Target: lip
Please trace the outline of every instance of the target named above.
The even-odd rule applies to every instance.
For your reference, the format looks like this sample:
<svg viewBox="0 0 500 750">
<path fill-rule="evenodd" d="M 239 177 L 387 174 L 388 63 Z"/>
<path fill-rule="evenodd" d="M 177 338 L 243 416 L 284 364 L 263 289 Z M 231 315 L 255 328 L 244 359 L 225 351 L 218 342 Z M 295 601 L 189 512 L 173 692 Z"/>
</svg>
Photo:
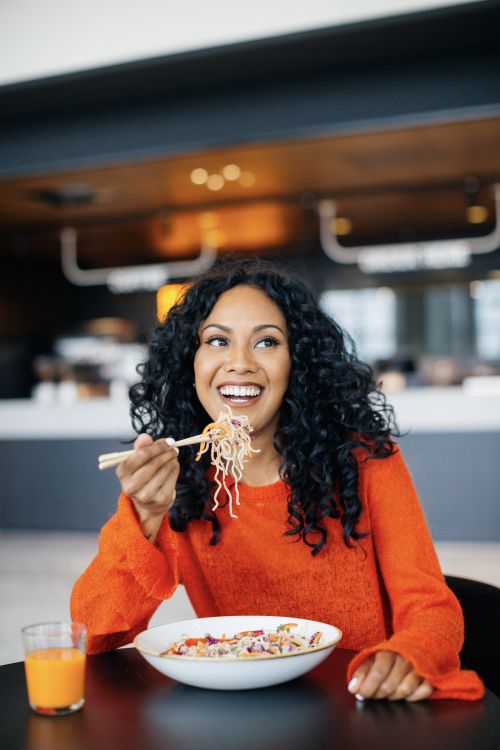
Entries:
<svg viewBox="0 0 500 750">
<path fill-rule="evenodd" d="M 265 387 L 258 383 L 249 381 L 224 381 L 216 386 L 217 390 L 225 386 L 238 386 L 257 387 L 263 390 Z"/>
</svg>

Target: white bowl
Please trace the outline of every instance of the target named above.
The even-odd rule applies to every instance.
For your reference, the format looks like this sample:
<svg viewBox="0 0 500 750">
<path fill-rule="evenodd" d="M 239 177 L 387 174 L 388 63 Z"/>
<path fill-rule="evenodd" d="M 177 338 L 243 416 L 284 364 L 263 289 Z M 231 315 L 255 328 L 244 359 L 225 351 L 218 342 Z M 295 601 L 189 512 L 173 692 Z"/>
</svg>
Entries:
<svg viewBox="0 0 500 750">
<path fill-rule="evenodd" d="M 341 631 L 336 627 L 325 623 L 285 616 L 230 616 L 187 620 L 158 626 L 141 632 L 134 640 L 134 645 L 141 654 L 153 667 L 174 680 L 196 687 L 223 690 L 239 690 L 268 687 L 294 679 L 313 669 L 328 657 L 342 637 Z M 236 657 L 219 658 L 160 655 L 173 642 L 187 635 L 191 637 L 203 637 L 207 633 L 220 638 L 223 634 L 230 635 L 246 630 L 264 629 L 274 631 L 278 625 L 290 622 L 298 623 L 295 632 L 310 637 L 319 630 L 322 634 L 321 645 L 304 652 L 266 656 L 244 659 Z"/>
</svg>

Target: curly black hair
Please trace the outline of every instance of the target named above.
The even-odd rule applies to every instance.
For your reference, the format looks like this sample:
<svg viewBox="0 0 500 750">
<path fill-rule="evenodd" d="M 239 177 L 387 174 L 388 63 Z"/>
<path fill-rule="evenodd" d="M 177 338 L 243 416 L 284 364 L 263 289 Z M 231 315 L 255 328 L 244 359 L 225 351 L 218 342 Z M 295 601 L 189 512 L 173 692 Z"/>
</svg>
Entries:
<svg viewBox="0 0 500 750">
<path fill-rule="evenodd" d="M 169 435 L 184 436 L 200 433 L 210 419 L 198 399 L 194 385 L 193 361 L 199 345 L 198 331 L 201 322 L 207 318 L 219 296 L 236 285 L 249 285 L 262 289 L 283 313 L 287 323 L 291 368 L 288 386 L 282 404 L 274 445 L 282 457 L 281 475 L 289 487 L 287 535 L 301 539 L 317 554 L 328 539 L 323 519 L 340 518 L 345 545 L 350 545 L 361 536 L 355 529 L 362 510 L 358 492 L 359 481 L 358 464 L 360 450 L 366 458 L 385 458 L 394 451 L 393 437 L 397 434 L 393 411 L 375 381 L 371 367 L 358 359 L 353 341 L 337 323 L 321 311 L 311 291 L 294 275 L 265 261 L 232 258 L 216 264 L 211 271 L 195 281 L 152 334 L 147 360 L 137 368 L 142 380 L 130 389 L 132 423 L 137 433 L 146 432 L 156 439 Z M 176 531 L 184 531 L 191 520 L 203 518 L 212 524 L 211 544 L 216 544 L 221 534 L 220 524 L 210 505 L 209 457 L 206 453 L 198 463 L 193 460 L 195 448 L 180 451 L 180 473 L 175 504 L 170 512 L 170 525 Z"/>
</svg>

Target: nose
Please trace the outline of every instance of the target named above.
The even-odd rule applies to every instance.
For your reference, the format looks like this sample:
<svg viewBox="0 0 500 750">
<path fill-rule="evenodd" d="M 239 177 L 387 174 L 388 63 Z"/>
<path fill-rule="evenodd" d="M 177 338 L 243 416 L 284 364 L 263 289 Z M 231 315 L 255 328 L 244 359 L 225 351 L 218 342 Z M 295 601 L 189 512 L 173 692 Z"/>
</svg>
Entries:
<svg viewBox="0 0 500 750">
<path fill-rule="evenodd" d="M 257 372 L 258 366 L 253 356 L 252 350 L 243 345 L 236 344 L 228 348 L 224 368 L 225 372 L 235 372 L 241 374 L 248 372 Z"/>
</svg>

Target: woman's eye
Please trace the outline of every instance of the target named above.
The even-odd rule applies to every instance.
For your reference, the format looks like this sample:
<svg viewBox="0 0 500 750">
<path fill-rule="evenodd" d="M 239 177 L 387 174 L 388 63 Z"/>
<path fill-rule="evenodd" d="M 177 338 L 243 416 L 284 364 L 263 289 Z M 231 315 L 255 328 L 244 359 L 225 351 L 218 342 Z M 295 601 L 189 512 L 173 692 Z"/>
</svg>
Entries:
<svg viewBox="0 0 500 750">
<path fill-rule="evenodd" d="M 209 345 L 217 347 L 222 347 L 227 345 L 227 342 L 225 338 L 218 336 L 206 340 L 208 341 L 205 342 Z"/>
<path fill-rule="evenodd" d="M 261 348 L 267 348 L 278 345 L 279 344 L 278 340 L 272 337 L 266 337 L 262 339 L 261 339 L 256 343 L 256 347 Z"/>
</svg>

